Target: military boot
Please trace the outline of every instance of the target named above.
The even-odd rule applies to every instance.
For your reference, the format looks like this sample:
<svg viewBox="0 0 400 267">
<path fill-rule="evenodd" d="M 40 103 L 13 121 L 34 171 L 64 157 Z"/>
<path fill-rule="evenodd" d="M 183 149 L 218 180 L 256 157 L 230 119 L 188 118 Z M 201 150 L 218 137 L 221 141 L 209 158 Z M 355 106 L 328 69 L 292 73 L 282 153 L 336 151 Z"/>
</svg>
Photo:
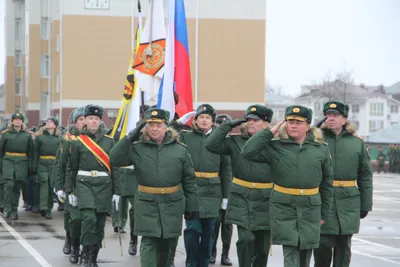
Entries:
<svg viewBox="0 0 400 267">
<path fill-rule="evenodd" d="M 131 240 L 129 246 L 128 253 L 131 255 L 136 255 L 137 253 L 137 236 L 132 234 L 131 235 Z"/>
<path fill-rule="evenodd" d="M 19 219 L 17 211 L 13 211 L 15 212 L 12 212 L 12 220 L 18 220 Z"/>
<path fill-rule="evenodd" d="M 4 217 L 5 218 L 9 218 L 11 213 L 9 211 L 5 211 L 4 214 L 3 218 Z"/>
<path fill-rule="evenodd" d="M 71 242 L 70 233 L 68 230 L 66 233 L 65 244 L 64 242 L 63 252 L 64 254 L 69 255 L 71 252 Z"/>
<path fill-rule="evenodd" d="M 91 260 L 90 250 L 90 246 L 88 245 L 84 245 L 82 251 L 82 266 L 85 267 L 92 267 Z"/>
<path fill-rule="evenodd" d="M 52 215 L 51 210 L 47 210 L 49 211 L 46 211 L 45 216 L 46 219 L 52 219 Z"/>
<path fill-rule="evenodd" d="M 72 241 L 72 249 L 70 254 L 69 261 L 74 264 L 78 263 L 80 254 L 80 245 L 79 238 L 74 238 Z"/>
<path fill-rule="evenodd" d="M 216 252 L 216 248 L 214 245 L 212 252 L 212 254 L 209 261 L 210 264 L 215 264 L 216 260 L 216 256 L 217 250 Z"/>
<path fill-rule="evenodd" d="M 232 266 L 232 263 L 230 259 L 229 258 L 229 253 L 230 245 L 227 245 L 223 244 L 223 249 L 221 257 L 221 265 L 226 266 Z"/>
<path fill-rule="evenodd" d="M 91 265 L 92 263 L 91 267 L 98 267 L 97 263 L 97 259 L 99 251 L 99 248 L 96 246 L 92 246 L 90 251 L 91 259 Z"/>
<path fill-rule="evenodd" d="M 34 205 L 32 209 L 32 213 L 40 213 L 40 208 L 36 205 Z"/>
</svg>

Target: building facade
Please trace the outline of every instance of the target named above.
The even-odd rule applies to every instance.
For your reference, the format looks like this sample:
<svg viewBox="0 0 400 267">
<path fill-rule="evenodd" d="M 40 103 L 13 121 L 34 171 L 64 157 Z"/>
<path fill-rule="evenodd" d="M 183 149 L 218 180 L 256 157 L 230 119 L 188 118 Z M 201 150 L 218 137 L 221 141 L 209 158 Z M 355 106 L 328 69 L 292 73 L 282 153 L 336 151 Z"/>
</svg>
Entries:
<svg viewBox="0 0 400 267">
<path fill-rule="evenodd" d="M 16 110 L 27 113 L 31 125 L 38 124 L 40 119 L 44 119 L 51 115 L 62 117 L 62 124 L 66 124 L 70 113 L 74 108 L 91 103 L 102 105 L 106 110 L 105 120 L 108 125 L 115 116 L 120 105 L 131 51 L 133 34 L 132 23 L 132 14 L 137 15 L 137 0 L 127 1 L 115 0 L 92 1 L 88 0 L 6 0 L 6 71 L 5 94 L 6 104 L 2 115 L 7 118 Z M 235 117 L 241 116 L 247 106 L 254 103 L 264 104 L 265 34 L 265 21 L 266 5 L 264 0 L 254 0 L 251 4 L 238 0 L 230 0 L 228 5 L 223 0 L 198 0 L 185 1 L 186 8 L 191 65 L 193 96 L 196 104 L 209 103 L 222 113 L 228 113 Z M 143 16 L 147 14 L 149 1 L 141 1 Z M 239 58 L 251 62 L 251 69 L 239 64 Z M 250 43 L 252 55 L 245 56 Z M 167 14 L 167 0 L 164 0 L 165 14 Z"/>
</svg>

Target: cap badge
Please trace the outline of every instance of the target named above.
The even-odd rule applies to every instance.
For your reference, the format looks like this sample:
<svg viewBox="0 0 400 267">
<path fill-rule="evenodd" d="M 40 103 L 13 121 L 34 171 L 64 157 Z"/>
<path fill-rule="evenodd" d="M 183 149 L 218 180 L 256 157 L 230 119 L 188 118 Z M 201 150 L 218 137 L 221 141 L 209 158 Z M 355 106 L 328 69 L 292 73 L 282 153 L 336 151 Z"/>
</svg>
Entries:
<svg viewBox="0 0 400 267">
<path fill-rule="evenodd" d="M 207 107 L 205 106 L 204 105 L 203 110 L 207 110 Z"/>
<path fill-rule="evenodd" d="M 338 106 L 336 104 L 332 103 L 332 105 L 331 103 L 329 107 L 332 108 L 336 108 Z"/>
<path fill-rule="evenodd" d="M 18 114 L 17 112 L 16 116 L 20 116 L 19 112 Z"/>
<path fill-rule="evenodd" d="M 95 113 L 98 113 L 98 110 L 96 108 Z"/>
<path fill-rule="evenodd" d="M 255 107 L 252 107 L 250 111 L 253 112 L 257 110 Z"/>
<path fill-rule="evenodd" d="M 296 113 L 300 112 L 300 109 L 296 107 L 297 108 L 293 108 L 293 112 Z"/>
<path fill-rule="evenodd" d="M 158 112 L 157 111 L 154 111 L 150 114 L 154 116 L 158 115 Z"/>
</svg>

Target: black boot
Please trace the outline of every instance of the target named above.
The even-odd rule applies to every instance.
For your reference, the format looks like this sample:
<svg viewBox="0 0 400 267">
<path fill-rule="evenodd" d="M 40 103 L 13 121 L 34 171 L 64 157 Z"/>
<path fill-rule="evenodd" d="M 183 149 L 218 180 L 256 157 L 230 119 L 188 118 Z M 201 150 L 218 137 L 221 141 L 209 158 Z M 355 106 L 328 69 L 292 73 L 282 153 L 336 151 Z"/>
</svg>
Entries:
<svg viewBox="0 0 400 267">
<path fill-rule="evenodd" d="M 137 253 L 137 236 L 132 234 L 131 235 L 131 240 L 129 246 L 128 253 L 131 255 L 136 255 Z"/>
<path fill-rule="evenodd" d="M 64 203 L 63 203 L 59 201 L 58 202 L 58 206 L 57 211 L 64 211 Z"/>
<path fill-rule="evenodd" d="M 230 245 L 227 245 L 223 244 L 223 249 L 221 257 L 221 265 L 226 266 L 232 266 L 232 263 L 230 259 L 229 258 L 229 253 Z"/>
<path fill-rule="evenodd" d="M 15 212 L 12 212 L 12 220 L 18 220 L 19 216 L 18 218 L 18 214 L 16 210 Z"/>
<path fill-rule="evenodd" d="M 84 245 L 82 251 L 82 266 L 85 267 L 92 267 L 90 253 L 90 246 L 86 245 Z"/>
<path fill-rule="evenodd" d="M 99 248 L 96 246 L 92 246 L 91 249 L 90 253 L 91 257 L 91 265 L 92 263 L 91 267 L 98 267 L 97 262 L 98 252 L 99 254 Z"/>
<path fill-rule="evenodd" d="M 71 242 L 70 233 L 68 230 L 66 233 L 65 244 L 64 242 L 63 252 L 64 254 L 69 255 L 71 252 Z"/>
<path fill-rule="evenodd" d="M 216 260 L 216 256 L 217 250 L 216 252 L 216 248 L 214 245 L 212 252 L 212 254 L 209 261 L 209 264 L 215 264 Z"/>
<path fill-rule="evenodd" d="M 79 238 L 76 238 L 72 240 L 72 249 L 70 254 L 69 261 L 74 264 L 78 263 L 80 254 L 80 249 Z"/>
<path fill-rule="evenodd" d="M 32 211 L 32 213 L 40 213 L 40 208 L 37 206 L 33 206 Z"/>
</svg>

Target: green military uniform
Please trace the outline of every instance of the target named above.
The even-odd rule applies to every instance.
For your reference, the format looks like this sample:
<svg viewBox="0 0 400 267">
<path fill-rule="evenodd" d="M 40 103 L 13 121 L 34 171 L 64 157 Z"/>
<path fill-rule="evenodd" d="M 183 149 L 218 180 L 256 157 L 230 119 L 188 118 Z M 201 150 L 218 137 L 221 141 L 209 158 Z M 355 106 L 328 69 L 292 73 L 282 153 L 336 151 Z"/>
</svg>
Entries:
<svg viewBox="0 0 400 267">
<path fill-rule="evenodd" d="M 394 161 L 394 172 L 396 173 L 400 173 L 400 145 L 396 145 L 395 150 L 394 156 L 395 154 Z"/>
<path fill-rule="evenodd" d="M 389 145 L 388 157 L 389 165 L 389 172 L 393 172 L 393 159 L 394 154 L 393 151 L 394 153 L 393 145 Z"/>
<path fill-rule="evenodd" d="M 0 169 L 2 169 L 2 178 L 4 181 L 4 217 L 8 218 L 11 212 L 13 219 L 18 219 L 18 215 L 17 211 L 21 188 L 24 188 L 27 182 L 28 172 L 32 171 L 33 149 L 33 141 L 31 135 L 26 130 L 26 125 L 22 126 L 20 131 L 17 132 L 12 124 L 11 124 L 9 128 L 3 132 L 0 141 Z M 11 120 L 20 119 L 23 121 L 24 117 L 19 113 L 14 113 Z"/>
<path fill-rule="evenodd" d="M 386 156 L 383 151 L 379 151 L 377 159 L 378 165 L 378 172 L 379 174 L 382 170 L 383 171 L 386 173 L 385 166 Z"/>
<path fill-rule="evenodd" d="M 121 233 L 125 233 L 125 228 L 128 217 L 129 199 L 126 197 L 122 196 L 119 202 L 118 207 L 119 205 L 118 210 L 115 210 L 115 208 L 113 204 L 112 211 L 112 224 L 114 228 L 114 232 L 116 232 L 120 231 Z M 122 173 L 124 173 L 124 169 L 118 169 L 115 174 L 116 176 L 117 174 L 120 178 L 120 181 L 122 177 Z"/>
<path fill-rule="evenodd" d="M 2 179 L 2 168 L 1 163 L 2 165 L 1 161 L 2 161 L 0 158 L 0 212 L 3 213 L 4 211 L 4 205 L 3 207 L 4 201 L 4 179 Z M 0 140 L 1 138 L 3 129 L 2 131 L 1 129 L 0 136 Z"/>
<path fill-rule="evenodd" d="M 217 248 L 217 244 L 219 233 L 221 227 L 221 239 L 223 246 L 223 250 L 221 256 L 221 265 L 228 266 L 232 266 L 232 263 L 229 258 L 229 248 L 230 248 L 233 229 L 232 224 L 226 223 L 225 219 L 226 215 L 226 210 L 221 208 L 219 216 L 216 219 L 214 230 L 214 241 L 212 250 L 212 254 L 209 263 L 214 264 L 216 260 Z M 232 117 L 227 114 L 220 114 L 216 116 L 215 123 L 217 127 L 224 122 L 232 122 Z"/>
<path fill-rule="evenodd" d="M 83 246 L 83 253 L 82 257 L 84 266 L 95 266 L 99 250 L 102 246 L 102 241 L 104 238 L 104 230 L 107 214 L 111 212 L 111 201 L 113 193 L 120 194 L 120 185 L 117 177 L 113 176 L 112 168 L 109 163 L 108 154 L 115 143 L 112 137 L 105 135 L 104 131 L 99 129 L 94 133 L 90 132 L 85 125 L 80 135 L 75 141 L 71 142 L 70 169 L 70 175 L 66 177 L 66 184 L 65 189 L 67 194 L 75 193 L 78 200 L 78 207 L 82 215 L 81 236 L 80 242 Z M 97 116 L 101 119 L 104 112 L 103 108 L 95 105 L 89 105 L 85 107 L 85 117 L 92 116 Z"/>
<path fill-rule="evenodd" d="M 185 143 L 192 158 L 196 177 L 198 178 L 197 183 L 199 190 L 199 219 L 191 220 L 186 220 L 186 228 L 184 232 L 184 238 L 187 256 L 186 263 L 187 267 L 196 266 L 202 267 L 208 266 L 214 240 L 214 232 L 215 220 L 219 215 L 222 199 L 227 199 L 232 179 L 231 163 L 228 155 L 218 155 L 210 152 L 206 149 L 205 144 L 210 134 L 216 128 L 214 125 L 208 133 L 203 133 L 193 122 L 193 129 L 188 131 L 185 130 L 181 131 L 180 140 Z M 216 112 L 214 108 L 207 104 L 202 104 L 196 110 L 195 120 L 202 114 L 206 114 L 212 117 L 213 122 L 215 122 Z M 170 123 L 175 129 L 180 130 L 180 125 L 176 122 Z"/>
<path fill-rule="evenodd" d="M 300 144 L 288 136 L 285 125 L 282 125 L 279 137 L 275 138 L 268 128 L 257 133 L 247 141 L 242 150 L 242 155 L 249 160 L 257 162 L 268 162 L 271 166 L 274 179 L 274 188 L 270 197 L 270 219 L 272 240 L 273 244 L 283 245 L 284 267 L 298 267 L 309 266 L 312 249 L 319 247 L 320 231 L 320 220 L 328 221 L 332 203 L 332 182 L 333 178 L 332 169 L 332 164 L 327 144 L 323 142 L 320 130 L 316 128 L 312 128 L 304 142 Z M 310 124 L 312 119 L 312 111 L 305 107 L 296 105 L 287 108 L 285 114 L 286 120 L 302 120 Z"/>
<path fill-rule="evenodd" d="M 334 194 L 333 207 L 330 213 L 329 219 L 321 228 L 321 234 L 320 247 L 314 251 L 315 267 L 327 267 L 331 265 L 332 259 L 332 247 L 334 251 L 333 266 L 342 267 L 350 266 L 351 248 L 351 238 L 353 234 L 358 233 L 360 224 L 360 217 L 365 216 L 372 208 L 372 173 L 369 154 L 367 153 L 365 145 L 361 138 L 355 135 L 355 131 L 351 126 L 349 122 L 346 122 L 341 133 L 337 135 L 325 125 L 321 125 L 331 153 L 333 161 L 334 184 Z M 329 101 L 324 106 L 324 114 L 331 113 L 338 113 L 347 118 L 349 109 L 348 105 L 335 101 Z"/>
<path fill-rule="evenodd" d="M 199 210 L 198 197 L 198 192 L 194 172 L 193 165 L 188 152 L 186 146 L 178 142 L 176 131 L 168 130 L 161 144 L 155 143 L 145 132 L 139 141 L 132 143 L 135 138 L 129 135 L 118 142 L 111 152 L 111 161 L 114 166 L 127 166 L 134 165 L 138 186 L 138 191 L 135 197 L 134 209 L 135 223 L 135 234 L 141 236 L 141 267 L 161 267 L 170 266 L 172 260 L 171 243 L 181 235 L 182 229 L 182 215 L 188 213 L 195 213 Z M 164 123 L 169 120 L 169 112 L 159 109 L 149 109 L 144 113 L 144 118 L 148 123 L 152 121 Z M 132 132 L 134 137 L 144 124 Z"/>
<path fill-rule="evenodd" d="M 52 134 L 46 129 L 44 129 L 42 134 L 35 138 L 34 147 L 34 153 L 33 172 L 38 173 L 40 184 L 40 209 L 42 213 L 47 219 L 51 219 L 51 211 L 53 207 L 54 203 L 54 194 L 53 190 L 54 186 L 54 181 L 55 177 L 52 176 L 53 172 L 53 168 L 54 162 L 56 158 L 56 153 L 60 143 L 60 137 L 55 129 Z M 52 116 L 49 120 L 52 120 L 57 128 L 58 124 L 58 120 Z"/>
<path fill-rule="evenodd" d="M 227 223 L 236 224 L 238 230 L 237 253 L 240 267 L 256 267 L 267 266 L 270 243 L 270 239 L 269 204 L 270 196 L 273 186 L 273 177 L 270 165 L 266 163 L 257 163 L 248 160 L 241 155 L 241 150 L 245 143 L 251 136 L 247 131 L 247 125 L 243 125 L 242 131 L 241 135 L 227 135 L 236 125 L 226 122 L 213 132 L 207 141 L 206 147 L 210 152 L 229 155 L 232 163 L 233 177 L 233 182 L 230 194 L 229 193 L 227 214 L 225 219 Z M 264 106 L 258 105 L 252 105 L 247 110 L 245 114 L 246 119 L 250 115 L 263 120 L 270 122 L 273 115 L 273 111 Z"/>
</svg>

